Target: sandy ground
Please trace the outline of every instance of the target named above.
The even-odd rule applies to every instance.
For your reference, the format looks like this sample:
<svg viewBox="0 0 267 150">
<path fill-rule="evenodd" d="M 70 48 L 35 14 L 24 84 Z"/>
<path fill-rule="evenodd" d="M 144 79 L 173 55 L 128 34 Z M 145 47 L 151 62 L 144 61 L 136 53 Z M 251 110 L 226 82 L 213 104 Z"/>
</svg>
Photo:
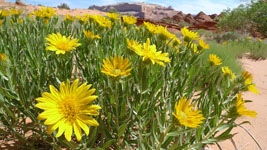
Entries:
<svg viewBox="0 0 267 150">
<path fill-rule="evenodd" d="M 247 92 L 243 94 L 243 98 L 247 100 L 253 100 L 253 102 L 251 103 L 247 103 L 246 106 L 249 110 L 254 110 L 258 112 L 257 118 L 246 117 L 240 118 L 237 122 L 247 121 L 251 121 L 251 125 L 247 124 L 242 125 L 255 137 L 255 138 L 261 146 L 263 150 L 267 150 L 267 127 L 266 129 L 267 123 L 267 60 L 265 60 L 255 61 L 247 58 L 243 58 L 239 61 L 243 64 L 243 68 L 249 72 L 253 75 L 253 79 L 256 84 L 256 86 L 260 93 L 259 95 L 255 94 L 251 92 Z M 242 128 L 238 127 L 234 129 L 232 133 L 239 133 L 233 138 L 236 144 L 237 149 L 240 150 L 260 150 L 256 144 L 252 139 Z M 235 150 L 234 146 L 233 145 L 230 140 L 229 140 L 219 143 L 221 146 L 223 150 Z M 220 149 L 216 146 L 211 146 L 211 149 L 215 150 L 219 150 Z"/>
</svg>

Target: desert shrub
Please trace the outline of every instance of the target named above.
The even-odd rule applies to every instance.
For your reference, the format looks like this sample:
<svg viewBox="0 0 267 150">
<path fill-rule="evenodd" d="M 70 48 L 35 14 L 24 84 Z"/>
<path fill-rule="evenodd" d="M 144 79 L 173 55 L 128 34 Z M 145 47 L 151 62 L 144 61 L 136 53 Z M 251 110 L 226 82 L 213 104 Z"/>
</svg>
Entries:
<svg viewBox="0 0 267 150">
<path fill-rule="evenodd" d="M 236 30 L 240 30 L 244 32 L 247 30 L 249 24 L 249 20 L 246 7 L 245 5 L 240 5 L 239 7 L 232 10 L 230 9 L 228 9 L 224 11 L 222 16 L 219 21 L 218 24 L 219 27 L 225 30 L 229 30 L 233 31 Z"/>
<path fill-rule="evenodd" d="M 214 34 L 212 31 L 210 31 L 203 29 L 198 29 L 200 30 L 195 30 L 195 32 L 197 32 L 201 35 L 199 36 L 203 36 L 207 39 L 209 39 L 213 38 Z"/>
<path fill-rule="evenodd" d="M 61 3 L 61 4 L 57 6 L 57 8 L 64 9 L 70 9 L 70 8 L 67 3 Z"/>
<path fill-rule="evenodd" d="M 267 16 L 267 3 L 263 0 L 259 0 L 255 2 L 253 0 L 252 2 L 246 5 L 240 5 L 239 7 L 232 9 L 228 9 L 223 12 L 223 14 L 218 23 L 218 25 L 221 29 L 234 31 L 235 30 L 239 30 L 243 32 L 254 31 L 253 28 L 255 28 L 259 31 L 265 36 L 267 35 L 267 22 L 266 24 Z"/>
<path fill-rule="evenodd" d="M 217 41 L 217 43 L 221 43 L 225 41 L 229 41 L 232 40 L 232 41 L 240 39 L 240 35 L 241 36 L 238 32 L 225 32 L 221 34 L 217 34 L 213 35 L 213 39 Z"/>
<path fill-rule="evenodd" d="M 110 13 L 120 14 L 120 13 L 117 9 L 113 8 L 108 11 Z"/>
<path fill-rule="evenodd" d="M 178 24 L 178 22 L 169 18 L 164 18 L 163 21 L 169 23 L 174 24 Z"/>
<path fill-rule="evenodd" d="M 252 4 L 250 6 L 249 4 L 248 14 L 250 15 L 248 15 L 252 22 L 252 25 L 256 27 L 258 30 L 258 31 L 262 32 L 265 37 L 267 37 L 267 10 L 267 2 L 263 0 L 258 0 L 260 1 L 254 2 L 252 0 Z"/>
<path fill-rule="evenodd" d="M 191 24 L 183 21 L 182 22 L 178 22 L 178 25 L 181 27 L 185 27 L 188 26 L 186 27 L 191 26 Z"/>
<path fill-rule="evenodd" d="M 233 41 L 239 39 L 240 35 L 239 33 L 235 32 L 226 32 L 222 34 L 222 39 L 223 41 L 227 41 L 232 40 Z"/>
<path fill-rule="evenodd" d="M 1 134 L 6 141 L 16 139 L 22 143 L 17 149 L 60 149 L 64 148 L 73 149 L 201 149 L 207 144 L 221 141 L 234 137 L 230 130 L 239 125 L 234 122 L 239 116 L 246 115 L 255 117 L 256 112 L 246 110 L 240 92 L 250 90 L 257 93 L 249 73 L 245 72 L 244 75 L 236 74 L 229 70 L 222 72 L 222 60 L 215 55 L 210 55 L 203 63 L 199 57 L 210 47 L 206 43 L 198 38 L 198 34 L 183 27 L 181 41 L 173 34 L 168 32 L 164 27 L 146 23 L 140 27 L 135 26 L 136 18 L 124 16 L 124 22 L 115 17 L 111 21 L 108 17 L 93 15 L 78 16 L 79 22 L 59 21 L 52 8 L 44 8 L 32 12 L 33 16 L 23 16 L 11 13 L 11 17 L 4 17 L 4 21 L 0 27 L 0 86 L 0 110 Z M 23 22 L 10 22 L 12 16 L 16 16 L 18 20 L 23 18 Z"/>
</svg>

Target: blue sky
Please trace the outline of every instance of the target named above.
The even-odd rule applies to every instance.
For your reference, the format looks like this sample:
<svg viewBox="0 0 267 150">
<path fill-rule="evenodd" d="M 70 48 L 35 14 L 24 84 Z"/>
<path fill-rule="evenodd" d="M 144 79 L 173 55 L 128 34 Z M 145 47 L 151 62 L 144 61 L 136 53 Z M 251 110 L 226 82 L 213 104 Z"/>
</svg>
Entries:
<svg viewBox="0 0 267 150">
<path fill-rule="evenodd" d="M 92 5 L 96 5 L 100 6 L 105 5 L 114 4 L 118 2 L 143 2 L 157 4 L 165 6 L 172 6 L 174 9 L 183 11 L 185 13 L 197 14 L 200 10 L 207 14 L 219 13 L 223 10 L 229 8 L 234 8 L 238 6 L 238 5 L 242 3 L 242 0 L 22 0 L 29 4 L 38 5 L 36 4 L 41 4 L 45 6 L 51 6 L 55 7 L 62 3 L 66 3 L 72 8 L 82 8 L 86 9 L 90 6 Z M 8 1 L 14 2 L 16 0 L 5 0 Z"/>
</svg>

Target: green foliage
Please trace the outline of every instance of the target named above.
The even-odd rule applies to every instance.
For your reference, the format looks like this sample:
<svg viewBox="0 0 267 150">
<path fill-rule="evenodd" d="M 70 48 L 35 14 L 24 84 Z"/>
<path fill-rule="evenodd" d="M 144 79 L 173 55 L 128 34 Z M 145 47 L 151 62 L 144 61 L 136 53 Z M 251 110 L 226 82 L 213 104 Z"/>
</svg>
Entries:
<svg viewBox="0 0 267 150">
<path fill-rule="evenodd" d="M 249 17 L 252 21 L 254 26 L 261 32 L 262 32 L 265 37 L 267 37 L 267 2 L 263 0 L 260 0 L 256 2 L 252 2 L 252 3 L 249 8 L 248 11 Z"/>
<path fill-rule="evenodd" d="M 245 5 L 240 5 L 240 6 L 232 10 L 230 9 L 228 9 L 224 11 L 222 16 L 218 23 L 218 26 L 223 29 L 225 30 L 229 30 L 233 31 L 236 30 L 240 30 L 244 32 L 248 27 L 249 20 L 247 12 L 247 9 Z"/>
<path fill-rule="evenodd" d="M 216 34 L 214 37 L 215 40 L 219 43 L 223 42 L 224 41 L 231 41 L 229 40 L 234 41 L 240 39 L 240 37 L 241 37 L 239 33 L 235 32 L 225 32 L 222 34 Z"/>
<path fill-rule="evenodd" d="M 235 30 L 239 30 L 243 32 L 254 31 L 253 28 L 255 28 L 259 31 L 262 32 L 263 36 L 267 36 L 267 9 L 267 4 L 264 0 L 259 0 L 255 2 L 252 1 L 250 4 L 246 5 L 240 5 L 239 7 L 232 9 L 228 9 L 223 12 L 223 14 L 218 23 L 218 25 L 221 29 L 234 31 Z"/>
<path fill-rule="evenodd" d="M 178 22 L 178 24 L 182 29 L 182 27 L 186 27 L 187 25 L 187 27 L 192 25 L 191 24 L 183 21 L 182 22 Z"/>
<path fill-rule="evenodd" d="M 120 13 L 117 9 L 113 8 L 109 10 L 109 13 L 113 13 L 120 14 Z"/>
<path fill-rule="evenodd" d="M 214 41 L 209 42 L 211 51 L 210 49 L 206 51 L 202 54 L 201 59 L 203 62 L 207 61 L 208 57 L 208 55 L 212 53 L 218 55 L 223 60 L 223 64 L 227 66 L 233 71 L 237 74 L 240 74 L 242 71 L 242 67 L 239 61 L 238 62 L 238 58 L 243 57 L 245 53 L 249 53 L 249 57 L 250 57 L 257 60 L 258 59 L 266 59 L 267 57 L 267 53 L 266 48 L 267 50 L 267 44 L 263 42 L 259 42 L 253 39 L 251 40 L 246 39 L 248 38 L 244 38 L 239 40 L 233 41 L 228 41 L 226 45 L 223 45 L 222 42 L 218 43 Z"/>
<path fill-rule="evenodd" d="M 70 9 L 70 8 L 67 3 L 61 3 L 61 4 L 57 6 L 57 8 L 64 9 Z"/>
</svg>

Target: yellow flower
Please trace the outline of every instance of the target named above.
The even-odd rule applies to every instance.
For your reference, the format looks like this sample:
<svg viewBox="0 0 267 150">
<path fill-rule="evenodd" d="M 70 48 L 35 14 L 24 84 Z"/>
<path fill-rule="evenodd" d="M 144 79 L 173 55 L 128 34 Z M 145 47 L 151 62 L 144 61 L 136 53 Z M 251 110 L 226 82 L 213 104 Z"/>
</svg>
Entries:
<svg viewBox="0 0 267 150">
<path fill-rule="evenodd" d="M 152 64 L 158 63 L 160 65 L 164 67 L 166 67 L 165 66 L 164 62 L 169 63 L 170 61 L 170 59 L 168 57 L 168 53 L 162 53 L 162 51 L 157 51 L 156 46 L 157 45 L 150 45 L 150 40 L 148 37 L 146 43 L 142 43 L 144 44 L 140 46 L 133 42 L 134 43 L 133 45 L 129 45 L 129 44 L 133 44 L 130 42 L 128 43 L 128 47 L 133 47 L 129 49 L 133 50 L 136 54 L 143 57 L 143 59 L 142 60 L 146 62 L 152 62 Z"/>
<path fill-rule="evenodd" d="M 205 119 L 201 113 L 197 108 L 195 109 L 191 109 L 193 108 L 195 104 L 193 102 L 190 106 L 190 99 L 187 100 L 186 98 L 181 98 L 178 103 L 176 101 L 175 106 L 175 114 L 174 112 L 172 113 L 177 120 L 178 120 L 180 124 L 191 128 L 195 128 L 200 126 L 200 124 L 202 124 L 204 119 Z"/>
<path fill-rule="evenodd" d="M 251 40 L 251 37 L 247 37 L 248 40 Z"/>
<path fill-rule="evenodd" d="M 262 39 L 259 38 L 258 41 L 261 42 L 262 42 Z"/>
<path fill-rule="evenodd" d="M 0 63 L 2 61 L 6 61 L 7 59 L 7 58 L 6 54 L 2 53 L 0 53 Z"/>
<path fill-rule="evenodd" d="M 248 90 L 256 94 L 259 94 L 259 92 L 255 86 L 255 84 L 252 84 L 252 81 L 254 80 L 250 79 L 246 79 L 244 83 L 245 86 L 248 86 Z"/>
<path fill-rule="evenodd" d="M 45 24 L 49 24 L 49 20 L 48 19 L 44 19 L 43 21 Z"/>
<path fill-rule="evenodd" d="M 224 40 L 223 45 L 226 45 L 227 43 L 227 41 L 225 41 Z"/>
<path fill-rule="evenodd" d="M 190 47 L 192 51 L 193 50 L 194 53 L 199 53 L 197 46 L 195 43 L 190 43 Z"/>
<path fill-rule="evenodd" d="M 78 141 L 81 141 L 82 133 L 81 128 L 85 132 L 88 137 L 89 131 L 88 125 L 93 126 L 99 126 L 98 122 L 93 118 L 87 115 L 92 115 L 96 116 L 99 115 L 98 110 L 102 108 L 97 105 L 93 105 L 92 102 L 99 96 L 92 95 L 95 91 L 95 89 L 90 89 L 91 85 L 87 85 L 87 82 L 78 87 L 79 81 L 77 78 L 71 85 L 69 81 L 65 84 L 64 82 L 60 84 L 60 88 L 58 91 L 54 86 L 50 85 L 50 93 L 46 92 L 42 93 L 42 97 L 36 98 L 37 103 L 35 107 L 45 110 L 37 116 L 39 120 L 45 120 L 44 124 L 48 126 L 47 133 L 50 134 L 54 131 L 58 129 L 56 137 L 60 137 L 64 132 L 66 140 L 70 142 L 73 131 L 76 136 Z"/>
<path fill-rule="evenodd" d="M 97 15 L 96 16 L 95 14 L 94 19 L 100 26 L 110 28 L 112 23 L 111 22 L 109 19 L 103 16 Z"/>
<path fill-rule="evenodd" d="M 128 58 L 124 59 L 123 58 L 122 56 L 116 56 L 113 58 L 114 57 L 110 57 L 110 60 L 107 58 L 103 60 L 103 64 L 101 70 L 101 72 L 105 74 L 113 77 L 126 76 L 131 75 L 130 71 L 134 68 L 129 68 L 129 67 L 131 64 L 131 62 L 129 62 Z"/>
<path fill-rule="evenodd" d="M 247 71 L 243 71 L 242 74 L 242 75 L 244 79 L 244 85 L 249 87 L 248 88 L 247 90 L 248 90 L 256 94 L 260 94 L 259 93 L 256 87 L 255 88 L 255 84 L 252 84 L 253 80 L 253 78 L 251 74 Z"/>
<path fill-rule="evenodd" d="M 128 38 L 126 39 L 127 41 L 128 48 L 135 52 L 139 55 L 141 55 L 142 51 L 142 45 L 137 42 L 134 40 L 129 40 Z"/>
<path fill-rule="evenodd" d="M 0 10 L 0 18 L 4 18 L 12 14 L 11 13 L 9 10 L 3 9 L 4 10 Z"/>
<path fill-rule="evenodd" d="M 76 17 L 79 21 L 80 24 L 86 24 L 88 22 L 88 18 L 86 16 L 82 16 L 76 15 Z"/>
<path fill-rule="evenodd" d="M 32 14 L 39 18 L 46 18 L 47 19 L 53 17 L 56 13 L 56 12 L 53 8 L 45 7 L 41 7 L 41 9 L 33 11 Z"/>
<path fill-rule="evenodd" d="M 199 40 L 198 50 L 207 49 L 209 49 L 210 48 L 208 43 L 207 45 L 203 40 Z"/>
<path fill-rule="evenodd" d="M 28 18 L 32 18 L 32 14 L 30 13 L 28 14 L 27 15 Z"/>
<path fill-rule="evenodd" d="M 65 15 L 64 21 L 71 21 L 72 22 L 76 20 L 76 18 L 72 16 L 67 14 L 68 15 Z"/>
<path fill-rule="evenodd" d="M 22 19 L 17 20 L 20 22 L 18 23 L 22 23 L 21 24 L 25 21 Z"/>
<path fill-rule="evenodd" d="M 123 16 L 123 21 L 127 24 L 134 24 L 138 21 L 137 20 L 135 17 L 131 16 Z"/>
<path fill-rule="evenodd" d="M 9 10 L 11 15 L 17 15 L 17 16 L 21 14 L 23 11 L 22 9 L 17 10 L 14 8 L 13 8 Z"/>
<path fill-rule="evenodd" d="M 78 39 L 74 39 L 70 40 L 71 36 L 68 37 L 64 36 L 63 37 L 60 33 L 54 34 L 56 33 L 51 33 L 53 34 L 47 35 L 49 36 L 45 39 L 49 42 L 45 43 L 49 46 L 45 48 L 47 49 L 46 50 L 56 51 L 56 54 L 65 54 L 65 52 L 71 51 L 75 49 L 77 47 L 81 45 L 82 44 L 78 43 Z"/>
<path fill-rule="evenodd" d="M 94 33 L 92 32 L 83 30 L 83 32 L 87 38 L 96 39 L 100 39 L 102 38 L 98 35 L 94 35 Z"/>
<path fill-rule="evenodd" d="M 251 75 L 248 71 L 244 71 L 243 70 L 242 75 L 246 81 L 246 79 L 252 79 L 252 73 Z"/>
<path fill-rule="evenodd" d="M 145 61 L 149 60 L 153 63 L 151 64 L 159 63 L 157 64 L 164 66 L 165 68 L 165 64 L 162 61 L 169 63 L 170 61 L 171 60 L 167 57 L 168 53 L 163 53 L 162 55 L 162 51 L 157 51 L 156 46 L 157 45 L 150 45 L 150 39 L 148 38 L 146 42 L 147 43 L 143 43 L 142 54 L 143 57 L 143 61 Z"/>
<path fill-rule="evenodd" d="M 3 20 L 0 19 L 0 27 L 3 23 Z"/>
<path fill-rule="evenodd" d="M 236 109 L 236 110 L 239 116 L 240 115 L 253 117 L 255 118 L 257 114 L 257 113 L 256 111 L 252 111 L 248 110 L 247 109 L 244 105 L 245 102 L 242 98 L 242 96 L 240 92 L 237 96 Z"/>
<path fill-rule="evenodd" d="M 167 30 L 167 27 L 164 28 L 163 26 L 157 26 L 155 33 L 156 33 L 163 37 L 164 40 L 169 38 L 170 39 L 176 38 L 175 37 L 175 35 L 171 33 Z"/>
<path fill-rule="evenodd" d="M 192 40 L 198 40 L 199 36 L 197 32 L 193 32 L 189 30 L 185 27 L 181 29 L 181 31 L 184 37 L 184 41 L 189 42 Z"/>
<path fill-rule="evenodd" d="M 209 57 L 209 61 L 211 64 L 212 65 L 216 65 L 217 66 L 222 64 L 221 59 L 214 54 L 210 54 Z"/>
<path fill-rule="evenodd" d="M 155 33 L 156 33 L 157 27 L 157 26 L 149 22 L 145 22 L 144 21 L 143 26 L 145 26 L 146 29 L 150 31 L 148 32 Z"/>
<path fill-rule="evenodd" d="M 177 38 L 176 37 L 172 39 L 172 46 L 175 47 L 180 45 L 181 43 L 181 41 Z"/>
<path fill-rule="evenodd" d="M 235 74 L 228 68 L 230 67 L 225 66 L 220 68 L 222 69 L 222 71 L 225 77 L 226 76 L 231 76 L 231 80 L 233 80 L 235 78 Z"/>
<path fill-rule="evenodd" d="M 166 44 L 168 44 L 174 49 L 172 50 L 176 50 L 176 52 L 179 52 L 179 46 L 181 43 L 181 41 L 177 38 L 176 37 L 171 40 L 172 41 L 166 40 Z"/>
<path fill-rule="evenodd" d="M 107 13 L 107 16 L 111 19 L 116 20 L 120 20 L 120 14 L 112 13 Z"/>
</svg>

